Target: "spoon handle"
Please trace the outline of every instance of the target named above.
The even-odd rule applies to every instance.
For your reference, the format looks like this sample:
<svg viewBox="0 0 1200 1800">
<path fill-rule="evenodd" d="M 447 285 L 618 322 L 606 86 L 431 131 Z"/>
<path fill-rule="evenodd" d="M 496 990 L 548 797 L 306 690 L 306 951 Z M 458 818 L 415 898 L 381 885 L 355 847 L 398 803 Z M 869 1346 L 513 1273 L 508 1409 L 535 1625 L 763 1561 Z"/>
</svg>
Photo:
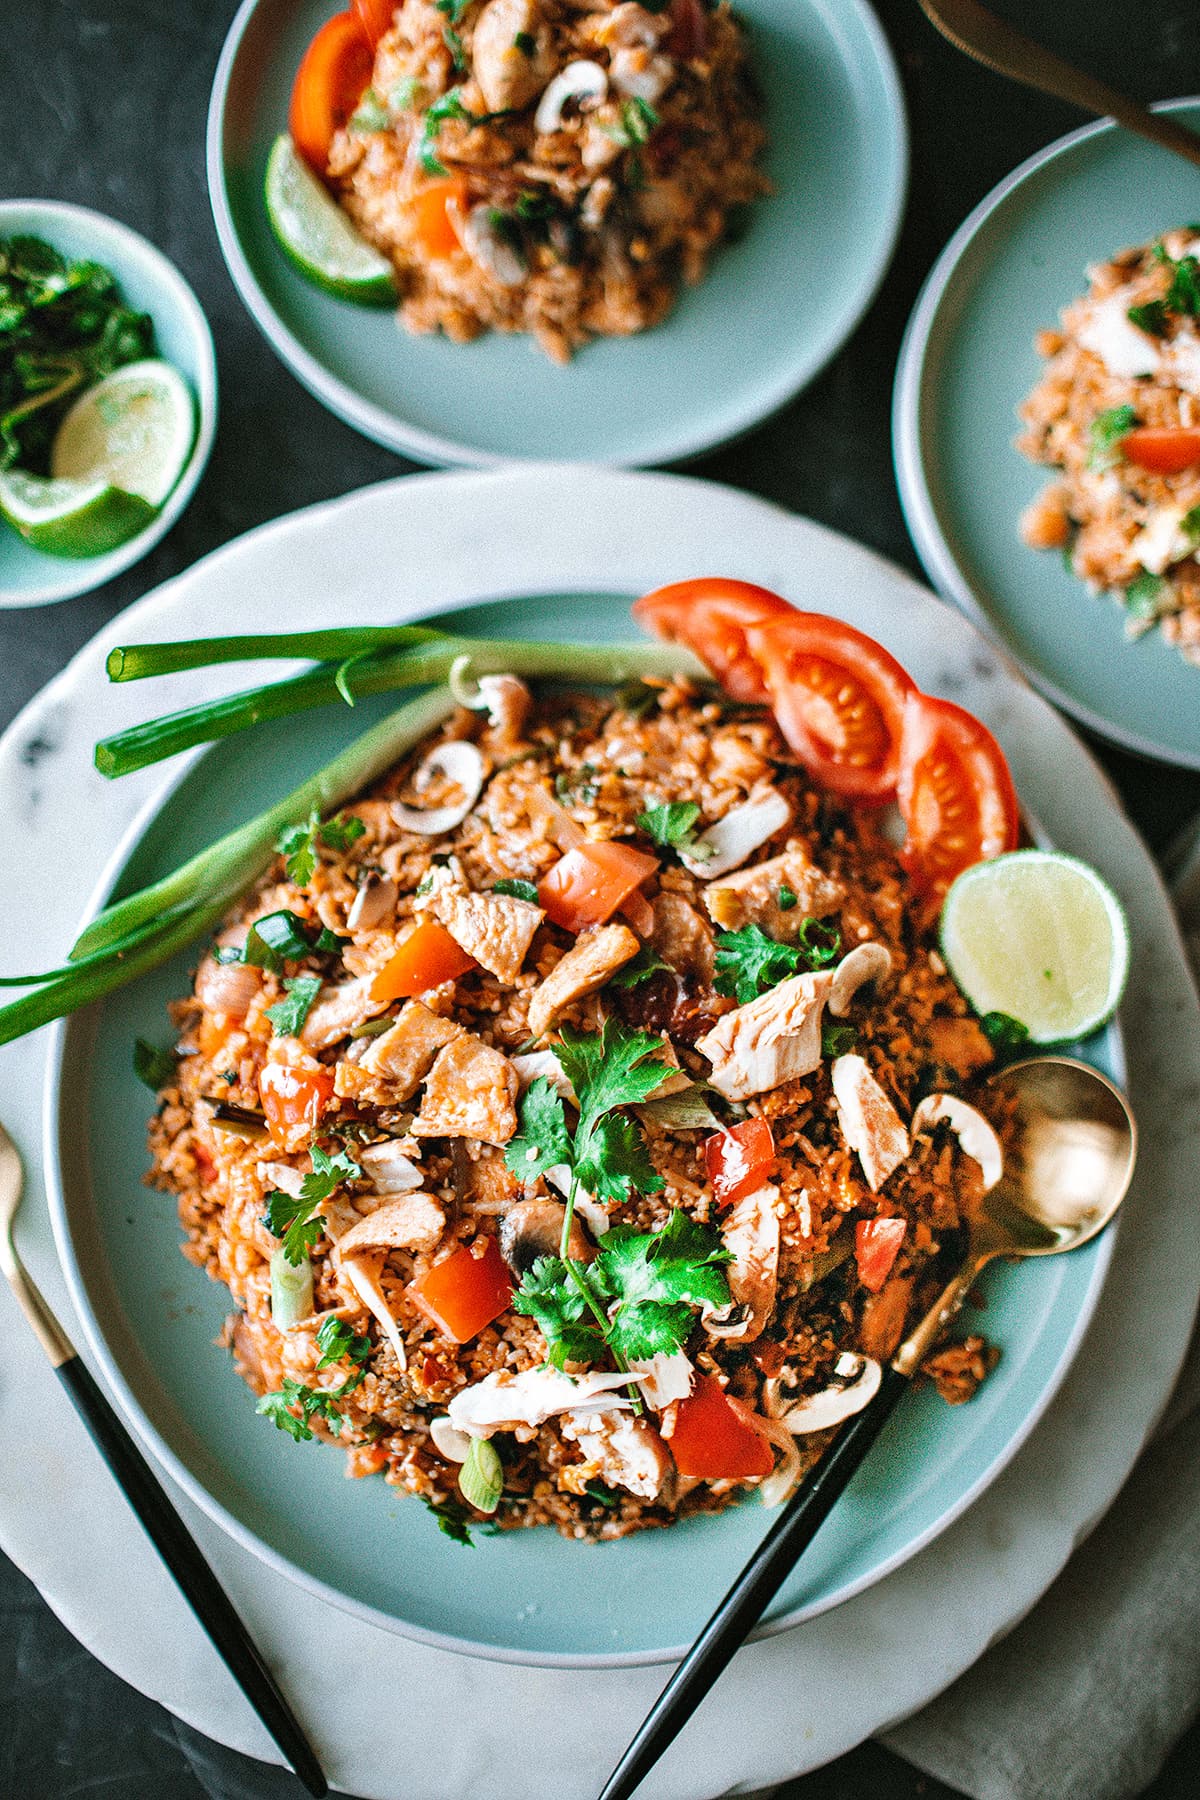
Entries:
<svg viewBox="0 0 1200 1800">
<path fill-rule="evenodd" d="M 788 1505 L 715 1610 L 688 1653 L 660 1695 L 602 1791 L 599 1800 L 628 1800 L 718 1679 L 798 1559 L 816 1535 L 879 1434 L 909 1382 L 907 1376 L 889 1367 L 872 1402 L 842 1428 L 830 1451 Z"/>
</svg>

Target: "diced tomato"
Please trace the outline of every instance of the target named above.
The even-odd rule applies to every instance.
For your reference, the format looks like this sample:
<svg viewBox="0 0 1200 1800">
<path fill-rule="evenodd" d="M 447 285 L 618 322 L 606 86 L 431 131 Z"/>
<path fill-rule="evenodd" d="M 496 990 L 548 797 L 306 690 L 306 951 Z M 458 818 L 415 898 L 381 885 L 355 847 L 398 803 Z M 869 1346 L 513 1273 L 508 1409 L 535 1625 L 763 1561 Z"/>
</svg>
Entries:
<svg viewBox="0 0 1200 1800">
<path fill-rule="evenodd" d="M 903 1218 L 881 1217 L 857 1222 L 855 1236 L 855 1254 L 860 1281 L 875 1294 L 881 1290 L 893 1266 L 907 1232 L 907 1223 Z"/>
<path fill-rule="evenodd" d="M 772 618 L 792 615 L 796 610 L 782 597 L 756 584 L 725 578 L 713 577 L 673 583 L 652 591 L 635 602 L 631 612 L 640 625 L 662 638 L 688 647 L 702 660 L 733 700 L 768 704 L 769 697 L 759 664 L 746 648 L 746 628 Z"/>
<path fill-rule="evenodd" d="M 1126 462 L 1152 473 L 1167 475 L 1182 472 L 1200 464 L 1200 428 L 1146 428 L 1133 429 L 1119 440 L 1119 447 Z"/>
<path fill-rule="evenodd" d="M 727 1131 L 716 1134 L 705 1141 L 704 1148 L 706 1170 L 717 1204 L 729 1204 L 754 1191 L 764 1183 L 774 1163 L 775 1154 L 771 1127 L 765 1119 L 753 1117 Z"/>
<path fill-rule="evenodd" d="M 456 176 L 429 182 L 417 191 L 409 204 L 417 244 L 431 259 L 442 259 L 448 257 L 461 247 L 453 214 L 465 214 L 468 188 L 465 178 Z"/>
<path fill-rule="evenodd" d="M 302 1052 L 285 1060 L 269 1060 L 258 1076 L 259 1092 L 271 1137 L 289 1152 L 306 1148 L 317 1129 L 323 1111 L 333 1098 L 334 1080 L 332 1072 Z"/>
<path fill-rule="evenodd" d="M 794 612 L 788 617 L 747 629 L 747 648 L 761 669 L 781 733 L 816 778 L 832 792 L 868 803 L 881 803 L 894 796 L 899 771 L 905 704 L 916 688 L 904 669 L 879 643 L 844 622 L 821 613 Z"/>
<path fill-rule="evenodd" d="M 1015 791 L 1006 759 L 994 737 L 978 719 L 953 703 L 913 693 L 905 709 L 897 799 L 908 831 L 900 856 L 919 890 L 936 897 L 945 892 L 957 875 L 975 863 L 1016 848 L 1021 823 Z"/>
<path fill-rule="evenodd" d="M 216 1165 L 211 1155 L 205 1146 L 194 1141 L 192 1147 L 192 1152 L 196 1167 L 197 1175 L 202 1185 L 209 1185 L 216 1175 Z"/>
<path fill-rule="evenodd" d="M 289 129 L 297 150 L 320 177 L 325 178 L 332 138 L 356 109 L 369 82 L 373 63 L 373 52 L 354 13 L 345 10 L 328 20 L 315 35 L 302 58 L 293 86 L 289 112 Z"/>
<path fill-rule="evenodd" d="M 477 966 L 475 961 L 439 923 L 428 919 L 420 923 L 405 937 L 392 957 L 374 976 L 370 990 L 371 1001 L 382 1004 L 422 994 L 446 981 L 453 980 Z"/>
<path fill-rule="evenodd" d="M 374 49 L 393 23 L 397 6 L 394 0 L 352 0 L 352 9 L 362 34 L 369 45 Z"/>
<path fill-rule="evenodd" d="M 620 841 L 589 841 L 568 852 L 551 867 L 538 886 L 538 899 L 552 923 L 574 933 L 607 920 L 659 866 L 656 858 Z"/>
<path fill-rule="evenodd" d="M 707 22 L 701 0 L 672 0 L 671 6 L 672 28 L 665 45 L 667 54 L 679 60 L 690 60 L 703 55 L 707 45 Z"/>
<path fill-rule="evenodd" d="M 680 1475 L 703 1480 L 739 1480 L 769 1475 L 775 1463 L 770 1442 L 753 1423 L 754 1414 L 730 1400 L 715 1377 L 697 1373 L 688 1397 L 669 1406 L 662 1429 Z"/>
<path fill-rule="evenodd" d="M 513 1282 L 495 1239 L 489 1236 L 459 1247 L 448 1258 L 436 1264 L 408 1290 L 414 1302 L 446 1336 L 461 1344 L 477 1334 L 510 1306 L 513 1290 Z"/>
</svg>

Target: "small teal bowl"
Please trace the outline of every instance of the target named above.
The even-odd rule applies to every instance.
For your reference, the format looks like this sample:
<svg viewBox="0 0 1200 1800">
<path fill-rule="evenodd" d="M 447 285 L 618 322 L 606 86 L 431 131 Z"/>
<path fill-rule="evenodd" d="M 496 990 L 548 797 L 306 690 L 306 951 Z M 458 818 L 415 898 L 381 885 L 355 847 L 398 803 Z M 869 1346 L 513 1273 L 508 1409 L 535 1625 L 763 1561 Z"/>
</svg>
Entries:
<svg viewBox="0 0 1200 1800">
<path fill-rule="evenodd" d="M 0 609 L 55 603 L 94 590 L 139 560 L 169 531 L 190 501 L 208 460 L 215 434 L 217 411 L 216 357 L 207 320 L 192 290 L 172 264 L 151 243 L 121 223 L 89 209 L 56 200 L 0 200 L 0 236 L 37 235 L 70 258 L 89 258 L 112 270 L 128 304 L 152 316 L 159 356 L 176 366 L 191 387 L 196 404 L 197 430 L 191 454 L 178 483 L 150 525 L 116 549 L 94 557 L 67 560 L 37 551 L 0 520 Z"/>
</svg>

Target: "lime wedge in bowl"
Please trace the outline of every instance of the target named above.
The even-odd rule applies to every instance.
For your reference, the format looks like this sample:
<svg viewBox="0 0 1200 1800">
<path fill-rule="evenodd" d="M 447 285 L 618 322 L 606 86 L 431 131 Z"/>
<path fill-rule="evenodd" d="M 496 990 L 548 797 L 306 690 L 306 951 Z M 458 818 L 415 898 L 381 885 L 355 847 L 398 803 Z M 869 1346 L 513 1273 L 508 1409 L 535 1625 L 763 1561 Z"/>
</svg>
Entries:
<svg viewBox="0 0 1200 1800">
<path fill-rule="evenodd" d="M 0 514 L 33 547 L 48 554 L 72 558 L 85 558 L 111 551 L 141 531 L 155 518 L 157 509 L 145 499 L 114 486 L 103 475 L 92 479 L 51 479 L 15 469 L 0 473 Z"/>
<path fill-rule="evenodd" d="M 1130 949 L 1128 926 L 1121 903 L 1094 869 L 1072 857 L 1051 850 L 1019 850 L 972 866 L 955 879 L 945 899 L 940 921 L 940 945 L 947 967 L 978 1014 L 1001 1014 L 1025 1027 L 1033 1044 L 1049 1044 L 1082 1039 L 1101 1027 L 1117 1009 L 1127 979 Z"/>
<path fill-rule="evenodd" d="M 100 479 L 158 509 L 174 489 L 191 453 L 196 427 L 195 407 L 191 390 L 179 371 L 161 359 L 146 359 L 122 366 L 83 393 L 66 414 L 56 434 L 51 453 L 51 475 L 58 479 L 93 482 Z"/>
<path fill-rule="evenodd" d="M 269 155 L 265 181 L 265 204 L 270 223 L 280 246 L 304 275 L 331 294 L 364 304 L 393 304 L 397 296 L 391 264 L 362 239 L 350 219 L 297 153 L 289 135 L 278 136 Z"/>
</svg>

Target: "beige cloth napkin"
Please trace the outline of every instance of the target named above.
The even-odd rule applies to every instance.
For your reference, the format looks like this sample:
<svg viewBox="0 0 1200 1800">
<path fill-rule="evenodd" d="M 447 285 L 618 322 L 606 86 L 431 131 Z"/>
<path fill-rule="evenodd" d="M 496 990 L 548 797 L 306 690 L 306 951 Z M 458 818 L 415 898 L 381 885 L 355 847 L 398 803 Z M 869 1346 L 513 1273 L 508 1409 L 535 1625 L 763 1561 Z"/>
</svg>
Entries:
<svg viewBox="0 0 1200 1800">
<path fill-rule="evenodd" d="M 1170 1406 L 1154 1440 L 1110 1511 L 1027 1619 L 926 1709 L 883 1737 L 887 1746 L 934 1777 L 978 1800 L 1133 1800 L 1155 1776 L 1176 1740 L 1200 1711 L 1200 1337 L 1193 1344 Z M 1197 819 L 1168 860 L 1177 906 L 1194 968 L 1200 980 L 1200 823 Z"/>
</svg>

